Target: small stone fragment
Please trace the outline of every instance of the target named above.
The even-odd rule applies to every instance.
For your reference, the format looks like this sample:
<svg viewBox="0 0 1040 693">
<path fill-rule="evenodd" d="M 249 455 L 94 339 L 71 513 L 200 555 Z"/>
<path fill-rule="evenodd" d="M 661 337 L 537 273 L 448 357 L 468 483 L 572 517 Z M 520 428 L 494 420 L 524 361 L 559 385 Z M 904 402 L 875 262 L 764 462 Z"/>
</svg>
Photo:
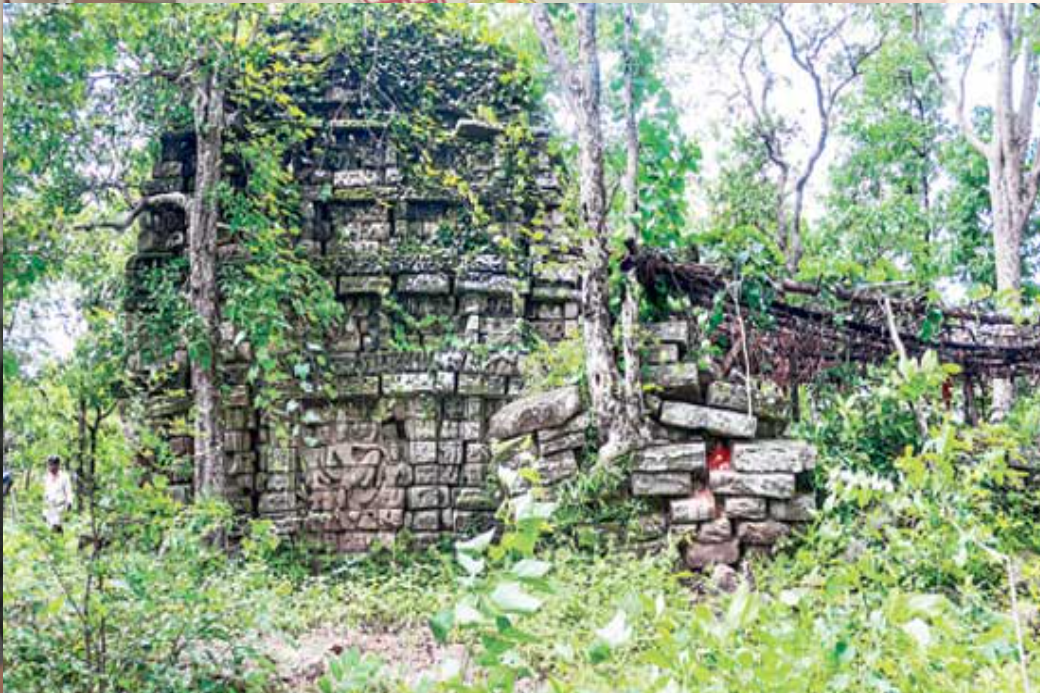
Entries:
<svg viewBox="0 0 1040 693">
<path fill-rule="evenodd" d="M 740 587 L 741 581 L 741 576 L 732 566 L 725 564 L 720 564 L 715 566 L 712 572 L 712 582 L 717 590 L 722 593 L 731 594 L 735 593 Z"/>
</svg>

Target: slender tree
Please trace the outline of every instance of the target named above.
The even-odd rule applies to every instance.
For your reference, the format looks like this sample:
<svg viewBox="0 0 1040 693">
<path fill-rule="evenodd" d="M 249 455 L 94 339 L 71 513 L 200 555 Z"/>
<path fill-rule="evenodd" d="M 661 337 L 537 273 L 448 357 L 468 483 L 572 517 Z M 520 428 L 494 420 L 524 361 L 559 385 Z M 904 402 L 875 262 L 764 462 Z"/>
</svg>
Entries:
<svg viewBox="0 0 1040 693">
<path fill-rule="evenodd" d="M 191 372 L 192 388 L 195 406 L 195 488 L 198 495 L 222 498 L 227 493 L 218 379 L 219 335 L 219 293 L 217 281 L 217 242 L 219 213 L 218 200 L 223 162 L 223 133 L 225 118 L 225 98 L 219 75 L 211 71 L 194 83 L 194 125 L 196 144 L 196 170 L 194 195 L 188 210 L 188 239 L 190 274 L 190 303 L 200 323 L 202 348 L 192 361 Z"/>
<path fill-rule="evenodd" d="M 637 440 L 637 423 L 631 419 L 622 394 L 622 383 L 613 337 L 612 322 L 609 306 L 609 285 L 608 204 L 604 162 L 604 145 L 601 108 L 601 78 L 597 36 L 597 6 L 591 2 L 577 5 L 578 61 L 574 64 L 564 51 L 547 7 L 536 4 L 529 7 L 535 27 L 551 66 L 562 82 L 565 100 L 578 126 L 580 203 L 583 244 L 583 329 L 587 356 L 586 363 L 593 412 L 602 437 L 601 461 L 608 463 L 631 450 Z"/>
<path fill-rule="evenodd" d="M 626 228 L 625 238 L 628 252 L 638 253 L 640 238 L 637 216 L 639 209 L 639 181 L 640 141 L 634 83 L 636 69 L 634 51 L 635 20 L 632 5 L 626 3 L 624 7 L 622 56 L 623 68 L 623 97 L 625 116 L 625 141 L 626 165 L 623 182 L 625 198 Z M 638 335 L 638 326 L 641 287 L 632 272 L 626 274 L 621 315 L 621 335 L 624 364 L 624 396 L 629 420 L 636 422 L 643 420 L 644 408 Z"/>
<path fill-rule="evenodd" d="M 1040 11 L 1035 4 L 1005 4 L 995 3 L 983 9 L 971 8 L 967 40 L 959 42 L 963 47 L 960 73 L 954 80 L 950 78 L 939 56 L 924 34 L 926 25 L 923 8 L 915 5 L 915 21 L 927 58 L 955 112 L 961 134 L 985 158 L 987 166 L 997 290 L 1004 300 L 1016 300 L 1022 289 L 1023 246 L 1026 230 L 1036 211 L 1040 178 L 1040 157 L 1035 156 L 1040 143 L 1034 128 L 1040 93 Z M 996 72 L 991 100 L 986 104 L 992 115 L 992 129 L 987 139 L 968 112 L 967 81 L 977 51 L 989 31 L 995 35 L 997 45 Z M 1014 384 L 1010 381 L 999 379 L 993 383 L 993 417 L 1000 419 L 1008 413 L 1014 401 Z"/>
<path fill-rule="evenodd" d="M 174 103 L 190 103 L 195 165 L 194 186 L 189 193 L 170 192 L 146 196 L 137 201 L 121 219 L 100 224 L 111 228 L 130 229 L 141 215 L 164 206 L 181 208 L 187 221 L 188 299 L 195 321 L 189 347 L 195 432 L 194 481 L 196 497 L 225 497 L 226 485 L 219 379 L 219 326 L 220 322 L 217 247 L 226 119 L 226 95 L 232 53 L 240 48 L 243 26 L 259 26 L 259 16 L 247 16 L 240 8 L 216 6 L 205 10 L 194 8 L 152 16 L 144 13 L 137 31 L 128 31 L 129 39 L 124 38 L 123 17 L 100 12 L 96 19 L 107 22 L 125 65 L 116 65 L 115 77 L 126 89 L 163 93 Z M 157 42 L 166 46 L 162 51 L 149 50 Z M 157 122 L 158 127 L 174 127 L 170 121 Z"/>
</svg>

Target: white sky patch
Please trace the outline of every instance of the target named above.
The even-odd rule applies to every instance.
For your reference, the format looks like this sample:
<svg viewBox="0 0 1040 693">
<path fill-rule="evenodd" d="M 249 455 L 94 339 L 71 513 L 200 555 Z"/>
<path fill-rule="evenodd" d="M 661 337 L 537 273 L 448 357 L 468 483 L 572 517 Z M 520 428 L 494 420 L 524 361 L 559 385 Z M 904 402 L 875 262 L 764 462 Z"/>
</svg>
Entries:
<svg viewBox="0 0 1040 693">
<path fill-rule="evenodd" d="M 77 306 L 80 290 L 73 282 L 61 281 L 48 284 L 32 299 L 19 303 L 13 317 L 13 326 L 7 346 L 18 355 L 23 369 L 31 375 L 38 373 L 49 363 L 66 360 L 72 356 L 77 340 L 86 333 L 87 325 Z"/>
</svg>

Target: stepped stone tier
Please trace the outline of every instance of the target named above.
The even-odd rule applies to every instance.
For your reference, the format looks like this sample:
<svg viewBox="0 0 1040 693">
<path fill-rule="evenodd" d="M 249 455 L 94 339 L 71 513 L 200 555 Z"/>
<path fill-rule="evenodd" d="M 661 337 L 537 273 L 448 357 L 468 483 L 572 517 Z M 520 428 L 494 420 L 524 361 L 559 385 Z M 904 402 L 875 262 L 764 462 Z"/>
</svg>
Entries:
<svg viewBox="0 0 1040 693">
<path fill-rule="evenodd" d="M 312 122 L 313 137 L 289 155 L 301 215 L 297 248 L 333 289 L 347 316 L 339 331 L 300 344 L 300 352 L 320 354 L 310 374 L 279 386 L 279 401 L 260 403 L 252 344 L 237 338 L 242 326 L 222 325 L 221 336 L 222 415 L 230 500 L 243 517 L 271 520 L 285 535 L 311 539 L 342 552 L 361 552 L 407 535 L 420 544 L 487 527 L 501 499 L 497 471 L 534 469 L 549 488 L 571 480 L 590 460 L 590 420 L 577 387 L 526 397 L 522 358 L 534 335 L 552 344 L 581 332 L 581 289 L 576 253 L 568 246 L 559 185 L 545 135 L 533 130 L 518 138 L 513 127 L 531 120 L 529 105 L 505 87 L 509 61 L 492 50 L 445 35 L 431 45 L 407 32 L 355 50 L 401 56 L 409 75 L 377 73 L 387 61 L 335 60 L 299 93 L 299 105 Z M 630 492 L 657 508 L 644 524 L 650 537 L 681 534 L 690 566 L 736 561 L 747 552 L 771 545 L 813 514 L 806 480 L 814 454 L 799 443 L 759 439 L 780 430 L 787 416 L 786 400 L 767 390 L 748 389 L 719 381 L 697 366 L 692 346 L 700 341 L 694 319 L 676 319 L 648 326 L 647 381 L 651 384 L 655 439 L 634 460 Z M 173 456 L 187 461 L 193 451 L 188 421 L 191 400 L 186 348 L 167 358 L 145 358 L 145 348 L 136 363 L 152 423 L 164 431 Z M 183 271 L 187 225 L 182 210 L 155 208 L 143 217 L 130 279 L 139 290 L 127 307 L 142 329 L 153 306 L 148 289 L 157 270 Z M 191 192 L 194 184 L 194 143 L 191 135 L 164 136 L 149 192 Z M 442 104 L 421 106 L 419 98 L 381 103 L 378 96 L 404 84 L 452 84 Z M 241 239 L 225 228 L 220 249 L 222 268 L 248 261 Z M 231 163 L 227 180 L 241 187 L 249 178 Z M 234 127 L 241 129 L 252 111 L 239 103 Z M 422 121 L 425 135 L 417 139 L 406 125 L 411 117 Z M 190 472 L 175 479 L 180 494 L 189 496 Z M 517 473 L 517 490 L 530 482 Z M 416 45 L 439 47 L 416 54 Z"/>
</svg>

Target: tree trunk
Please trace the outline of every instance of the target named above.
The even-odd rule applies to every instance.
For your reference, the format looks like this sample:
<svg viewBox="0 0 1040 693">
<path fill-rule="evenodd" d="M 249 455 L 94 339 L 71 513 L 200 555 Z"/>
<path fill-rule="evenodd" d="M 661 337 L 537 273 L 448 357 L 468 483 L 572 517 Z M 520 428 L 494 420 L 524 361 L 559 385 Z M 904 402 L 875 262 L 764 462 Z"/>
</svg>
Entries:
<svg viewBox="0 0 1040 693">
<path fill-rule="evenodd" d="M 197 155 L 195 187 L 188 215 L 188 236 L 190 271 L 190 295 L 191 305 L 199 321 L 199 334 L 192 337 L 196 340 L 195 356 L 192 360 L 191 373 L 195 412 L 195 490 L 197 498 L 225 498 L 226 482 L 218 373 L 219 347 L 219 312 L 217 278 L 217 246 L 224 118 L 224 94 L 214 75 L 207 75 L 196 88 L 194 108 Z"/>
<path fill-rule="evenodd" d="M 620 376 L 613 342 L 612 321 L 609 309 L 609 280 L 608 205 L 605 181 L 604 154 L 601 113 L 601 81 L 597 39 L 597 6 L 591 2 L 578 5 L 579 61 L 579 100 L 578 124 L 581 214 L 584 228 L 584 335 L 587 358 L 586 367 L 593 410 L 603 445 L 600 456 L 602 462 L 608 463 L 631 450 L 636 438 L 635 428 L 620 397 Z"/>
<path fill-rule="evenodd" d="M 1007 187 L 1011 182 L 999 167 L 991 166 L 990 181 L 990 193 L 992 213 L 996 283 L 998 294 L 1002 297 L 1012 296 L 1022 290 L 1022 241 L 1029 215 L 1022 217 L 1017 209 Z M 1001 421 L 1013 408 L 1015 397 L 1014 380 L 1000 378 L 993 381 L 992 418 Z"/>
<path fill-rule="evenodd" d="M 551 64 L 563 84 L 567 103 L 578 125 L 580 199 L 584 258 L 583 267 L 583 330 L 586 353 L 586 369 L 593 414 L 601 436 L 600 462 L 607 464 L 632 450 L 637 441 L 637 424 L 630 419 L 621 392 L 621 376 L 613 341 L 612 321 L 609 306 L 609 250 L 607 234 L 608 201 L 606 192 L 601 114 L 601 91 L 596 24 L 596 4 L 584 3 L 578 5 L 579 62 L 577 67 L 569 60 L 560 43 L 547 8 L 541 4 L 532 4 L 529 9 L 537 32 Z"/>
<path fill-rule="evenodd" d="M 630 252 L 637 252 L 640 244 L 638 223 L 636 217 L 639 205 L 638 183 L 640 145 L 634 89 L 635 58 L 633 52 L 634 18 L 632 4 L 626 4 L 624 11 L 624 43 L 623 48 L 624 80 L 623 95 L 625 111 L 626 151 L 627 158 L 624 180 L 624 192 L 626 197 L 627 243 Z M 625 276 L 621 323 L 622 354 L 624 362 L 624 394 L 628 420 L 641 423 L 644 413 L 644 403 L 642 390 L 641 363 L 638 338 L 639 328 L 639 311 L 641 288 L 633 272 L 628 272 Z"/>
<path fill-rule="evenodd" d="M 1029 9 L 997 5 L 992 8 L 1001 46 L 996 85 L 997 89 L 994 108 L 994 138 L 984 153 L 988 163 L 997 292 L 1005 297 L 1019 295 L 1022 289 L 1022 255 L 1025 232 L 1037 201 L 1037 185 L 1040 162 L 1034 160 L 1032 171 L 1026 166 L 1032 146 L 1033 115 L 1040 85 L 1040 60 L 1031 45 L 1023 45 Z M 1001 420 L 1010 412 L 1015 400 L 1014 381 L 1007 379 L 996 379 L 993 384 L 993 420 Z M 1015 75 L 1018 62 L 1022 60 L 1022 79 L 1017 96 Z M 1022 101 L 1016 106 L 1016 96 Z"/>
<path fill-rule="evenodd" d="M 926 54 L 932 69 L 942 85 L 947 100 L 954 106 L 959 127 L 967 142 L 986 159 L 988 169 L 997 290 L 1005 300 L 1020 293 L 1022 288 L 1022 256 L 1025 231 L 1035 210 L 1040 182 L 1040 161 L 1033 155 L 1040 143 L 1034 137 L 1034 117 L 1040 92 L 1040 57 L 1030 41 L 1033 24 L 1040 16 L 1037 5 L 995 3 L 986 6 L 993 22 L 980 24 L 996 31 L 1000 49 L 997 59 L 994 100 L 991 104 L 993 113 L 993 136 L 987 142 L 976 129 L 968 112 L 965 87 L 972 56 L 968 55 L 964 63 L 958 88 L 944 76 L 942 62 L 935 54 Z M 1002 420 L 1012 408 L 1015 396 L 1014 381 L 999 378 L 993 382 L 992 419 Z M 919 30 L 923 24 L 919 8 L 915 14 L 915 24 Z"/>
</svg>

